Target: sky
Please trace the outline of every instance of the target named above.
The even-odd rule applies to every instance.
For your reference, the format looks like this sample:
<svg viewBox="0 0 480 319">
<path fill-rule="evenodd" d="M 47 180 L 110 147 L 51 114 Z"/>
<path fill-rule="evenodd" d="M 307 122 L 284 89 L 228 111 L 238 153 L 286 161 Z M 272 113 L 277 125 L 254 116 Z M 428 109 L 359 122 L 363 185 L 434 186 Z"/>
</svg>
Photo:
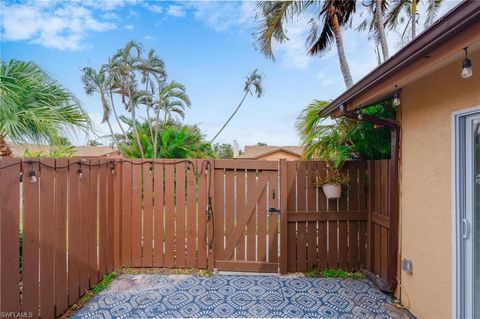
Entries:
<svg viewBox="0 0 480 319">
<path fill-rule="evenodd" d="M 187 111 L 185 123 L 198 124 L 208 139 L 212 138 L 242 99 L 244 78 L 256 68 L 264 75 L 264 95 L 260 98 L 249 96 L 238 113 L 217 139 L 221 143 L 231 143 L 236 139 L 241 147 L 262 142 L 272 145 L 299 145 L 299 139 L 295 129 L 295 121 L 301 110 L 314 100 L 331 100 L 343 92 L 345 88 L 334 47 L 321 56 L 311 57 L 306 54 L 305 41 L 308 24 L 308 17 L 301 17 L 287 26 L 288 42 L 274 45 L 275 61 L 267 58 L 256 48 L 254 39 L 256 2 L 250 1 L 151 1 L 133 0 L 11 1 L 1 0 L 1 41 L 0 54 L 2 61 L 15 59 L 35 62 L 79 98 L 92 119 L 97 134 L 77 134 L 69 137 L 77 146 L 93 138 L 105 143 L 106 139 L 98 138 L 109 133 L 106 123 L 101 125 L 102 111 L 98 96 L 86 96 L 81 80 L 82 69 L 87 66 L 98 68 L 130 40 L 140 42 L 146 50 L 153 49 L 165 61 L 168 79 L 184 83 L 193 106 Z M 345 49 L 354 83 L 378 66 L 375 50 L 376 45 L 366 33 L 352 29 L 342 30 Z M 391 55 L 400 48 L 398 32 L 388 32 L 388 38 Z M 460 1 L 446 0 L 438 13 L 438 18 L 456 5 Z M 358 1 L 357 12 L 364 12 Z M 357 15 L 353 25 L 360 21 Z"/>
</svg>

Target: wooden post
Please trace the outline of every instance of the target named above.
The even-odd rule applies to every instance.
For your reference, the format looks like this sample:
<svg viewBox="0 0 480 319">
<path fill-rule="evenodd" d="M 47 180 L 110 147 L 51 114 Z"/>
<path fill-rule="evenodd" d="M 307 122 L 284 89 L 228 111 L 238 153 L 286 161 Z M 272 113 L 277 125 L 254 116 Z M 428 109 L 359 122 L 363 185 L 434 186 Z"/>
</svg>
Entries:
<svg viewBox="0 0 480 319">
<path fill-rule="evenodd" d="M 375 169 L 375 165 L 373 160 L 369 160 L 367 165 L 368 169 L 368 206 L 367 229 L 367 245 L 366 249 L 367 261 L 366 269 L 369 271 L 374 271 L 372 270 L 373 260 L 373 255 L 372 251 L 373 247 L 372 242 L 372 213 L 374 208 L 374 204 L 375 196 L 374 191 Z"/>
<path fill-rule="evenodd" d="M 391 129 L 391 157 L 389 171 L 390 179 L 390 190 L 389 194 L 390 212 L 390 231 L 389 246 L 388 267 L 387 278 L 392 290 L 395 290 L 397 282 L 397 264 L 398 254 L 399 210 L 399 195 L 398 178 L 399 170 L 398 172 L 399 164 L 399 147 L 400 127 L 397 126 Z"/>
<path fill-rule="evenodd" d="M 284 159 L 279 160 L 280 184 L 280 192 L 281 202 L 280 207 L 281 211 L 280 220 L 280 274 L 286 274 L 287 272 L 288 259 L 287 250 L 287 245 L 288 241 L 287 234 L 287 198 L 288 194 L 287 179 L 287 161 Z"/>
</svg>

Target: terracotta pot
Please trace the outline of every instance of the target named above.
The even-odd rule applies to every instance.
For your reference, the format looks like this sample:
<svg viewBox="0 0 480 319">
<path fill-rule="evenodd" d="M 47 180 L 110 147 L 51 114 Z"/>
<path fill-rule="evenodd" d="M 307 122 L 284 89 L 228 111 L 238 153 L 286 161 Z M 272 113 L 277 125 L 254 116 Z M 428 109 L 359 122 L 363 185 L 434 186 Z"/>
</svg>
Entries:
<svg viewBox="0 0 480 319">
<path fill-rule="evenodd" d="M 342 190 L 342 186 L 339 184 L 326 184 L 321 186 L 327 199 L 333 199 L 340 198 L 341 196 Z"/>
</svg>

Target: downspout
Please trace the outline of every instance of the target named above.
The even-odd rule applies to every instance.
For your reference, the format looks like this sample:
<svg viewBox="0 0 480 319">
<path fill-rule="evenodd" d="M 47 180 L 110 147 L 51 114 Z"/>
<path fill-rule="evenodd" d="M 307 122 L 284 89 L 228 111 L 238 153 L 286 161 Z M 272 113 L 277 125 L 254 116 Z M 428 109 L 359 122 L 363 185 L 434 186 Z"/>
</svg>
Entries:
<svg viewBox="0 0 480 319">
<path fill-rule="evenodd" d="M 397 278 L 399 243 L 398 244 L 399 234 L 399 162 L 400 140 L 400 126 L 398 122 L 393 120 L 382 119 L 372 116 L 354 112 L 347 109 L 346 105 L 342 105 L 340 108 L 340 116 L 346 117 L 360 121 L 367 122 L 375 125 L 379 125 L 390 128 L 391 132 L 391 147 L 390 174 L 391 178 L 389 199 L 390 207 L 390 232 L 389 251 L 387 276 L 388 280 L 387 287 L 378 287 L 382 290 L 387 290 L 391 292 L 395 291 L 397 283 Z M 374 279 L 374 283 L 378 284 Z"/>
</svg>

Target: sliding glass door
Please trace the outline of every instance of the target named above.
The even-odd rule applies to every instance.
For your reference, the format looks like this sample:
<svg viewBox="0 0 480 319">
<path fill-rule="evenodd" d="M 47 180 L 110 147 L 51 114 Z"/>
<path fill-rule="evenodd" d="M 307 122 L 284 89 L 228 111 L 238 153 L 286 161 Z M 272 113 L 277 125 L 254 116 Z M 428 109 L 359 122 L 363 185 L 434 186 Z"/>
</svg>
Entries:
<svg viewBox="0 0 480 319">
<path fill-rule="evenodd" d="M 454 295 L 455 301 L 453 317 L 458 318 L 480 318 L 480 109 L 475 109 L 455 117 L 455 182 L 454 247 L 455 264 L 454 268 L 455 290 Z"/>
<path fill-rule="evenodd" d="M 476 114 L 466 117 L 465 129 L 466 135 L 465 141 L 466 143 L 465 148 L 466 152 L 465 161 L 466 172 L 465 203 L 466 226 L 465 241 L 465 277 L 466 299 L 465 312 L 466 318 L 480 318 L 480 115 Z"/>
</svg>

